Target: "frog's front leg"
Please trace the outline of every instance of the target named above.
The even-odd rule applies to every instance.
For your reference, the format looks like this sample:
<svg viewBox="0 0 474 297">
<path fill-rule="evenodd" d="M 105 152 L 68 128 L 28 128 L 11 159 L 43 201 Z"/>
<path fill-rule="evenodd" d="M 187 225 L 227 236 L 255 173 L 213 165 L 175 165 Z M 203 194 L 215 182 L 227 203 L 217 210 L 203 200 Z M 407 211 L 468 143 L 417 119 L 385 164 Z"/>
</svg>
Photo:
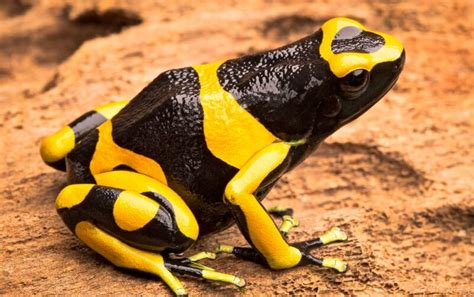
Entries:
<svg viewBox="0 0 474 297">
<path fill-rule="evenodd" d="M 197 238 L 199 229 L 195 217 L 182 199 L 175 192 L 165 185 L 150 177 L 138 173 L 127 171 L 113 171 L 94 175 L 97 184 L 76 184 L 70 185 L 63 189 L 56 200 L 57 209 L 67 226 L 87 245 L 117 266 L 147 272 L 157 275 L 166 282 L 176 295 L 185 295 L 185 290 L 181 283 L 172 273 L 173 272 L 195 276 L 210 280 L 230 283 L 240 287 L 245 285 L 244 280 L 235 276 L 219 272 L 213 269 L 198 263 L 199 259 L 216 257 L 211 253 L 202 253 L 186 258 L 180 258 L 172 257 L 169 253 L 185 251 Z"/>
<path fill-rule="evenodd" d="M 40 149 L 40 153 L 42 158 L 46 164 L 58 170 L 65 171 L 65 157 L 86 134 L 117 114 L 121 109 L 127 105 L 129 101 L 121 101 L 117 102 L 112 102 L 101 106 L 91 111 L 85 113 L 73 121 L 56 132 L 42 139 Z"/>
<path fill-rule="evenodd" d="M 252 157 L 250 161 L 244 165 L 226 187 L 224 198 L 235 218 L 241 231 L 253 248 L 235 248 L 227 246 L 222 246 L 220 252 L 225 251 L 233 253 L 245 259 L 267 264 L 270 268 L 277 269 L 289 268 L 301 265 L 312 264 L 333 268 L 341 272 L 346 270 L 347 264 L 339 259 L 331 258 L 319 259 L 315 258 L 309 253 L 309 249 L 316 246 L 321 242 L 320 238 L 295 244 L 289 244 L 261 203 L 255 198 L 254 193 L 263 180 L 285 160 L 291 147 L 289 143 L 279 142 L 270 145 Z"/>
</svg>

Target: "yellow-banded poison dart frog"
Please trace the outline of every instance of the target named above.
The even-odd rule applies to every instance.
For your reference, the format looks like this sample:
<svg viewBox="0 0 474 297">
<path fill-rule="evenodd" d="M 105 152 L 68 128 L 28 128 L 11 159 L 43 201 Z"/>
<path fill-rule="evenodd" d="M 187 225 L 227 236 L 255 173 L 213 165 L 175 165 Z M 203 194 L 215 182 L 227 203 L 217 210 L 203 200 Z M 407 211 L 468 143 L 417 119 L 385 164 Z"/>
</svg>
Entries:
<svg viewBox="0 0 474 297">
<path fill-rule="evenodd" d="M 162 278 L 177 296 L 185 294 L 185 289 L 173 273 L 189 274 L 206 279 L 230 283 L 240 287 L 246 285 L 242 278 L 216 271 L 197 262 L 204 258 L 214 258 L 216 253 L 204 252 L 185 258 L 179 254 L 189 248 L 200 236 L 220 231 L 236 223 L 251 247 L 218 246 L 216 252 L 231 253 L 241 258 L 260 263 L 274 269 L 282 269 L 311 264 L 333 268 L 341 272 L 347 270 L 346 262 L 336 258 L 315 259 L 309 252 L 312 248 L 347 239 L 346 233 L 336 227 L 316 239 L 292 243 L 287 241 L 286 233 L 299 222 L 291 217 L 291 209 L 265 209 L 260 203 L 280 177 L 305 159 L 328 136 L 366 111 L 384 96 L 395 83 L 404 65 L 405 55 L 402 44 L 393 36 L 369 30 L 356 21 L 345 18 L 334 18 L 324 23 L 320 30 L 298 41 L 276 49 L 230 60 L 171 70 L 162 73 L 130 101 L 112 103 L 85 114 L 54 134 L 43 139 L 41 146 L 41 156 L 48 165 L 67 172 L 69 185 L 62 190 L 56 200 L 57 209 L 64 222 L 81 241 L 116 265 L 155 274 Z M 283 223 L 278 228 L 270 214 L 283 217 Z"/>
</svg>

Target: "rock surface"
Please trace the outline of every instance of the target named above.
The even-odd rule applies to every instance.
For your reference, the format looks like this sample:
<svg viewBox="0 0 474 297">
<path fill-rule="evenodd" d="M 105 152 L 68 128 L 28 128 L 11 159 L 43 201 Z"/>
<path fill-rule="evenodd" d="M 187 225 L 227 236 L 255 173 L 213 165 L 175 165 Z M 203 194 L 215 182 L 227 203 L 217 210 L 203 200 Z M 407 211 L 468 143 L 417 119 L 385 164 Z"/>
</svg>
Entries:
<svg viewBox="0 0 474 297">
<path fill-rule="evenodd" d="M 169 292 L 162 282 L 153 277 L 116 269 L 70 234 L 57 215 L 54 206 L 55 196 L 65 184 L 65 175 L 42 165 L 38 151 L 40 138 L 95 106 L 111 101 L 130 98 L 163 70 L 233 57 L 282 45 L 314 31 L 327 18 L 338 15 L 350 16 L 360 20 L 369 27 L 394 34 L 404 42 L 407 53 L 406 68 L 395 89 L 365 115 L 330 138 L 319 151 L 281 181 L 264 204 L 292 206 L 302 225 L 291 233 L 291 240 L 311 239 L 335 224 L 350 232 L 350 241 L 313 251 L 315 255 L 338 256 L 349 260 L 351 270 L 341 275 L 314 266 L 276 272 L 225 255 L 207 265 L 245 277 L 248 283 L 243 295 L 360 294 L 472 294 L 474 290 L 474 153 L 474 34 L 472 1 L 343 1 L 229 1 L 222 3 L 211 1 L 172 1 L 125 1 L 117 0 L 59 1 L 7 0 L 0 3 L 0 152 L 4 159 L 0 166 L 0 294 L 164 294 Z M 235 288 L 181 277 L 191 295 L 241 295 Z M 218 243 L 241 245 L 245 241 L 234 226 L 225 232 L 203 239 L 190 251 L 211 250 Z"/>
</svg>

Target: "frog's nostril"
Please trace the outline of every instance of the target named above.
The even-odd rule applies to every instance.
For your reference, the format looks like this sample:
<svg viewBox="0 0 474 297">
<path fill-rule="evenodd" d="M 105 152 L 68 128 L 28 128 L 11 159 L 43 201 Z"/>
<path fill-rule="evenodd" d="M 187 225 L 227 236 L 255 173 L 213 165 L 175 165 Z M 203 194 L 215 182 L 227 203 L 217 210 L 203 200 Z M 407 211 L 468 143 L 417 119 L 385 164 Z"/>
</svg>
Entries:
<svg viewBox="0 0 474 297">
<path fill-rule="evenodd" d="M 403 50 L 401 55 L 399 59 L 399 66 L 403 67 L 403 66 L 405 62 L 405 50 Z"/>
<path fill-rule="evenodd" d="M 334 117 L 338 115 L 342 108 L 342 104 L 341 100 L 338 96 L 334 95 L 330 96 L 327 100 L 323 102 L 322 109 L 322 114 L 326 117 L 330 118 Z"/>
<path fill-rule="evenodd" d="M 400 56 L 395 62 L 395 64 L 393 70 L 394 72 L 398 72 L 403 68 L 405 61 L 405 50 L 403 50 Z"/>
</svg>

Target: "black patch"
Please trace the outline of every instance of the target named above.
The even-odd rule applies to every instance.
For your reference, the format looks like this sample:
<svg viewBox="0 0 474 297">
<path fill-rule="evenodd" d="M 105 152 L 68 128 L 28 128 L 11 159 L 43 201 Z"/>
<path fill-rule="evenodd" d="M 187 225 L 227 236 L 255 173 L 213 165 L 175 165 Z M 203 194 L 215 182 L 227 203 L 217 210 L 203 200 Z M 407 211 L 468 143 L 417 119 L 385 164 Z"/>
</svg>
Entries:
<svg viewBox="0 0 474 297">
<path fill-rule="evenodd" d="M 126 171 L 137 172 L 136 170 L 124 164 L 120 164 L 122 165 L 119 165 L 114 168 L 113 167 L 113 171 L 117 171 L 121 170 Z"/>
<path fill-rule="evenodd" d="M 265 186 L 259 186 L 258 189 L 254 192 L 254 196 L 258 199 L 257 200 L 261 201 L 266 197 L 278 180 L 278 177 L 277 179 L 264 185 Z"/>
<path fill-rule="evenodd" d="M 83 138 L 66 157 L 66 163 L 68 178 L 68 182 L 72 184 L 77 183 L 95 183 L 95 179 L 90 171 L 89 165 L 95 152 L 95 148 L 97 144 L 99 136 L 98 130 L 96 128 L 90 132 L 86 134 Z"/>
<path fill-rule="evenodd" d="M 118 145 L 134 152 L 152 159 L 159 163 L 165 173 L 169 187 L 180 195 L 195 215 L 200 227 L 200 233 L 204 234 L 225 228 L 233 221 L 228 209 L 223 203 L 222 199 L 225 187 L 238 170 L 212 155 L 206 144 L 203 128 L 203 112 L 199 97 L 200 89 L 198 75 L 192 67 L 167 71 L 161 74 L 142 91 L 117 115 L 112 119 L 113 129 L 113 139 Z"/>
<path fill-rule="evenodd" d="M 69 125 L 73 130 L 75 134 L 75 139 L 77 143 L 83 135 L 94 129 L 107 120 L 107 119 L 98 112 L 94 111 L 89 111 L 78 118 L 69 124 Z"/>
<path fill-rule="evenodd" d="M 335 54 L 346 52 L 367 53 L 373 53 L 382 48 L 385 43 L 385 41 L 383 37 L 377 34 L 370 32 L 364 31 L 359 28 L 353 26 L 349 26 L 342 29 L 336 34 L 331 44 L 331 51 Z"/>
<path fill-rule="evenodd" d="M 291 208 L 285 208 L 283 209 L 273 210 L 269 211 L 270 214 L 275 216 L 278 217 L 283 218 L 285 216 L 293 216 L 294 210 Z"/>
<path fill-rule="evenodd" d="M 47 165 L 57 170 L 64 171 L 66 171 L 66 165 L 64 157 L 63 159 L 53 162 L 45 162 Z"/>
<path fill-rule="evenodd" d="M 190 260 L 185 258 L 183 259 L 175 259 L 171 258 L 166 255 L 164 255 L 165 263 L 165 267 L 172 272 L 181 274 L 185 274 L 194 276 L 199 277 L 203 277 L 203 270 L 201 269 L 188 266 L 191 262 Z"/>
<path fill-rule="evenodd" d="M 169 248 L 174 252 L 183 252 L 191 245 L 189 244 L 195 241 L 187 237 L 181 233 L 176 221 L 175 212 L 172 204 L 163 196 L 157 193 L 153 192 L 146 192 L 141 194 L 154 200 L 160 204 L 160 210 L 162 209 L 164 215 L 157 216 L 157 218 L 160 218 L 160 224 L 168 226 L 168 231 L 171 238 L 173 245 Z M 154 221 L 151 221 L 150 223 L 144 226 L 141 230 L 146 233 L 147 232 L 152 234 L 156 228 Z M 167 217 L 164 213 L 168 213 Z"/>
<path fill-rule="evenodd" d="M 181 233 L 177 227 L 174 212 L 170 212 L 169 207 L 160 207 L 154 219 L 138 230 L 134 231 L 126 231 L 121 229 L 115 222 L 113 215 L 113 207 L 118 197 L 122 190 L 108 187 L 98 186 L 94 186 L 83 201 L 79 204 L 69 209 L 63 209 L 57 210 L 68 227 L 74 232 L 76 224 L 82 221 L 89 221 L 101 229 L 111 234 L 124 242 L 141 249 L 153 250 L 158 251 L 164 249 L 177 252 L 185 251 L 194 241 Z M 163 196 L 162 199 L 167 200 Z"/>
<path fill-rule="evenodd" d="M 247 56 L 225 62 L 218 70 L 219 81 L 225 90 L 232 94 L 242 107 L 248 111 L 271 132 L 279 138 L 287 141 L 300 139 L 310 133 L 317 103 L 311 92 L 323 83 L 328 74 L 328 64 L 319 56 L 319 47 L 322 34 L 320 30 L 310 36 L 283 47 L 270 51 Z"/>
<path fill-rule="evenodd" d="M 174 213 L 174 210 L 172 204 L 163 196 L 157 193 L 153 192 L 144 192 L 140 194 L 148 197 L 159 203 L 161 207 L 163 207 L 170 213 Z"/>
</svg>

